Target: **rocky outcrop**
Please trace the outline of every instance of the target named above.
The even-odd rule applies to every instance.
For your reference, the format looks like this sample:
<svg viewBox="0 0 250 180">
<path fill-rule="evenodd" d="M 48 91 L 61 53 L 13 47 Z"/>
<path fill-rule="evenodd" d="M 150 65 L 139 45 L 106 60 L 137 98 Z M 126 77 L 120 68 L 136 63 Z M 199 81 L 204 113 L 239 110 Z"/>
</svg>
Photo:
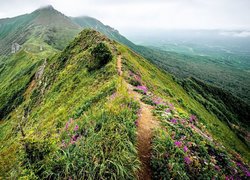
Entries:
<svg viewBox="0 0 250 180">
<path fill-rule="evenodd" d="M 15 53 L 19 51 L 21 49 L 21 45 L 20 45 L 17 43 L 13 43 L 11 49 L 11 53 Z"/>
<path fill-rule="evenodd" d="M 47 64 L 47 60 L 45 58 L 44 62 L 39 68 L 35 75 L 35 80 L 37 80 L 41 79 L 42 76 L 45 68 Z"/>
</svg>

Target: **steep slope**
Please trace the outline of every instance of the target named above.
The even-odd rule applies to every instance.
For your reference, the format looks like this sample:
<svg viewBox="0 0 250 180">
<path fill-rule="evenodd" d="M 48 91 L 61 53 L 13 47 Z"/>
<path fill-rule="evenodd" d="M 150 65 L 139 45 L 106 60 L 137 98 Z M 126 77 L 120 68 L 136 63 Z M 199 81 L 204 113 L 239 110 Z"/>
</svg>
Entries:
<svg viewBox="0 0 250 180">
<path fill-rule="evenodd" d="M 4 178 L 21 178 L 34 179 L 38 178 L 63 179 L 133 179 L 140 178 L 140 172 L 146 174 L 142 164 L 146 163 L 154 179 L 173 177 L 178 179 L 181 175 L 185 175 L 186 179 L 193 179 L 195 175 L 200 176 L 205 173 L 207 178 L 232 176 L 246 178 L 249 170 L 246 164 L 249 160 L 250 154 L 249 150 L 228 127 L 224 122 L 219 120 L 216 116 L 208 111 L 197 101 L 192 97 L 177 83 L 173 79 L 171 75 L 167 74 L 125 46 L 120 44 L 93 30 L 83 30 L 78 37 L 61 52 L 49 58 L 40 65 L 39 69 L 24 89 L 22 103 L 0 122 L 0 176 Z M 150 158 L 146 158 L 145 162 L 138 156 L 142 150 L 139 132 L 142 121 L 139 117 L 146 114 L 150 122 L 153 118 L 161 124 L 150 129 L 153 134 L 147 139 L 149 146 L 149 152 Z M 188 150 L 182 150 L 183 139 L 188 139 L 192 146 L 187 146 Z M 195 114 L 198 122 L 193 124 L 188 122 L 190 114 Z M 229 165 L 235 166 L 238 161 L 241 167 L 235 167 L 237 173 L 233 174 Z M 178 122 L 185 119 L 187 123 L 185 127 Z M 186 159 L 188 166 L 184 165 L 183 158 L 189 153 Z M 117 66 L 117 62 L 121 57 L 121 65 Z M 215 155 L 214 159 L 210 153 L 210 149 Z M 213 170 L 218 166 L 220 171 Z M 200 161 L 195 163 L 195 157 Z M 189 130 L 192 124 L 194 129 Z M 227 160 L 229 164 L 223 164 Z M 136 93 L 137 98 L 133 98 Z"/>
<path fill-rule="evenodd" d="M 238 96 L 241 99 L 248 103 L 248 108 L 250 108 L 249 101 L 249 85 L 247 77 L 247 71 L 243 71 L 244 75 L 243 76 L 242 71 L 234 68 L 228 68 L 230 64 L 227 67 L 221 66 L 221 60 L 217 59 L 212 59 L 208 57 L 195 56 L 191 56 L 160 50 L 159 49 L 136 45 L 125 37 L 121 35 L 118 31 L 110 27 L 105 25 L 101 22 L 96 19 L 89 17 L 84 16 L 84 17 L 71 18 L 74 22 L 78 24 L 84 28 L 92 28 L 104 34 L 110 38 L 119 42 L 129 47 L 134 51 L 140 54 L 145 58 L 149 60 L 155 64 L 159 67 L 176 76 L 179 78 L 184 79 L 190 76 L 196 77 L 206 82 L 223 88 L 224 93 L 232 92 L 234 96 Z M 234 101 L 235 97 L 230 96 L 230 101 Z M 208 69 L 204 69 L 205 66 Z"/>
<path fill-rule="evenodd" d="M 27 14 L 13 18 L 1 19 L 0 22 L 0 53 L 5 55 L 11 53 L 11 47 L 13 43 L 17 43 L 23 46 L 26 44 L 28 44 L 26 48 L 28 49 L 32 46 L 38 46 L 38 49 L 45 44 L 42 43 L 45 42 L 50 45 L 57 49 L 63 49 L 69 41 L 71 41 L 74 37 L 80 30 L 80 26 L 79 26 L 73 22 L 67 17 L 61 13 L 57 11 L 51 6 L 47 6 L 39 9 L 35 11 L 30 14 Z"/>
<path fill-rule="evenodd" d="M 186 91 L 206 108 L 209 112 L 213 113 L 221 120 L 225 121 L 232 130 L 234 130 L 239 137 L 241 139 L 250 147 L 250 143 L 248 135 L 249 130 L 250 114 L 250 109 L 249 105 L 245 103 L 245 102 L 220 88 L 212 86 L 194 78 L 190 78 L 182 81 L 180 83 Z"/>
<path fill-rule="evenodd" d="M 80 30 L 80 26 L 73 23 L 70 19 L 54 9 L 51 5 L 37 10 L 32 13 L 13 18 L 5 19 L 0 20 L 0 83 L 0 119 L 4 118 L 6 115 L 23 101 L 23 97 L 22 95 L 26 87 L 37 69 L 39 65 L 41 65 L 48 56 L 53 54 L 64 48 Z M 13 54 L 10 54 L 12 46 L 15 43 L 21 44 L 21 48 Z"/>
<path fill-rule="evenodd" d="M 135 143 L 135 127 L 134 122 L 137 116 L 138 104 L 128 96 L 124 86 L 121 84 L 117 74 L 115 63 L 117 50 L 114 42 L 99 34 L 98 32 L 86 30 L 81 33 L 63 52 L 47 60 L 44 71 L 36 74 L 24 93 L 25 101 L 10 114 L 6 119 L 1 121 L 1 133 L 0 137 L 2 146 L 1 149 L 0 171 L 2 177 L 9 177 L 11 173 L 16 177 L 25 177 L 31 179 L 38 177 L 49 178 L 70 177 L 74 179 L 78 177 L 87 177 L 95 179 L 100 177 L 113 178 L 117 177 L 128 179 L 135 177 L 135 172 L 138 168 L 139 162 L 136 156 Z M 42 164 L 43 168 L 39 170 L 38 167 Z"/>
<path fill-rule="evenodd" d="M 238 138 L 223 120 L 219 120 L 216 116 L 208 111 L 197 101 L 191 96 L 179 85 L 175 82 L 171 76 L 161 71 L 151 64 L 132 52 L 123 50 L 123 66 L 127 75 L 127 79 L 131 84 L 138 85 L 144 85 L 137 88 L 143 94 L 142 101 L 149 105 L 153 106 L 153 112 L 160 122 L 161 126 L 155 130 L 154 137 L 152 141 L 151 167 L 153 174 L 153 179 L 169 179 L 173 178 L 180 179 L 211 179 L 215 178 L 228 179 L 246 179 L 250 176 L 248 163 L 249 161 L 249 148 L 244 144 Z"/>
</svg>

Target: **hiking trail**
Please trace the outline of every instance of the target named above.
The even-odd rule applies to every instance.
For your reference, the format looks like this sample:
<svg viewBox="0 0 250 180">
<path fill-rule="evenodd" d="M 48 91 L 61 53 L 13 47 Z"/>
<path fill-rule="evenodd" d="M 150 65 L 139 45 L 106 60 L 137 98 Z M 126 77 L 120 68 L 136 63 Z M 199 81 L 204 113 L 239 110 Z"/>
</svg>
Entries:
<svg viewBox="0 0 250 180">
<path fill-rule="evenodd" d="M 150 180 L 152 175 L 151 169 L 150 167 L 151 147 L 152 132 L 154 128 L 158 126 L 158 123 L 151 111 L 153 107 L 142 102 L 141 99 L 142 95 L 132 89 L 136 88 L 130 84 L 126 82 L 124 83 L 126 84 L 128 89 L 128 93 L 134 97 L 140 104 L 140 112 L 138 121 L 137 132 L 137 145 L 138 155 L 142 165 L 140 170 L 138 174 L 138 178 L 141 180 Z M 118 73 L 121 77 L 123 73 L 122 70 L 122 59 L 121 55 L 117 58 L 117 63 Z"/>
</svg>

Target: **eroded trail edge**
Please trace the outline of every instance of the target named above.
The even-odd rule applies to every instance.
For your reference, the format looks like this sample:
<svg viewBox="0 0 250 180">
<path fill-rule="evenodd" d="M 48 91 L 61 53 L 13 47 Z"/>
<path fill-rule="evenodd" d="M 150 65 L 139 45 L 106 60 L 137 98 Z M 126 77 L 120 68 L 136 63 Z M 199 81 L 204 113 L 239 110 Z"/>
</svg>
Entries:
<svg viewBox="0 0 250 180">
<path fill-rule="evenodd" d="M 125 82 L 127 86 L 129 94 L 137 100 L 140 104 L 140 110 L 137 128 L 137 145 L 138 155 L 140 160 L 142 164 L 141 168 L 139 172 L 138 177 L 140 180 L 150 180 L 152 175 L 151 169 L 150 166 L 151 148 L 152 132 L 154 128 L 158 126 L 158 123 L 151 111 L 153 107 L 144 103 L 140 100 L 142 95 L 132 89 L 136 88 L 126 82 Z M 118 73 L 121 77 L 123 73 L 122 70 L 122 56 L 118 56 L 117 63 Z"/>
</svg>

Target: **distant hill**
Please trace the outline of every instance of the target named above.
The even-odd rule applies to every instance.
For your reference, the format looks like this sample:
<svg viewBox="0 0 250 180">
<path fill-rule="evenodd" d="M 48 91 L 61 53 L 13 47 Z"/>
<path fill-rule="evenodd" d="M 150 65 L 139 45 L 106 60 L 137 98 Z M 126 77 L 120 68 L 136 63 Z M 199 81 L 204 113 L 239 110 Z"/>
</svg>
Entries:
<svg viewBox="0 0 250 180">
<path fill-rule="evenodd" d="M 74 23 L 67 17 L 61 13 L 57 11 L 51 6 L 47 6 L 37 10 L 29 14 L 24 15 L 13 18 L 4 19 L 0 20 L 0 54 L 9 54 L 11 50 L 11 45 L 15 42 L 23 46 L 28 40 L 30 44 L 31 43 L 35 43 L 38 45 L 43 42 L 45 42 L 50 45 L 57 49 L 62 49 L 66 46 L 62 44 L 66 44 L 80 31 L 80 26 Z"/>
</svg>

